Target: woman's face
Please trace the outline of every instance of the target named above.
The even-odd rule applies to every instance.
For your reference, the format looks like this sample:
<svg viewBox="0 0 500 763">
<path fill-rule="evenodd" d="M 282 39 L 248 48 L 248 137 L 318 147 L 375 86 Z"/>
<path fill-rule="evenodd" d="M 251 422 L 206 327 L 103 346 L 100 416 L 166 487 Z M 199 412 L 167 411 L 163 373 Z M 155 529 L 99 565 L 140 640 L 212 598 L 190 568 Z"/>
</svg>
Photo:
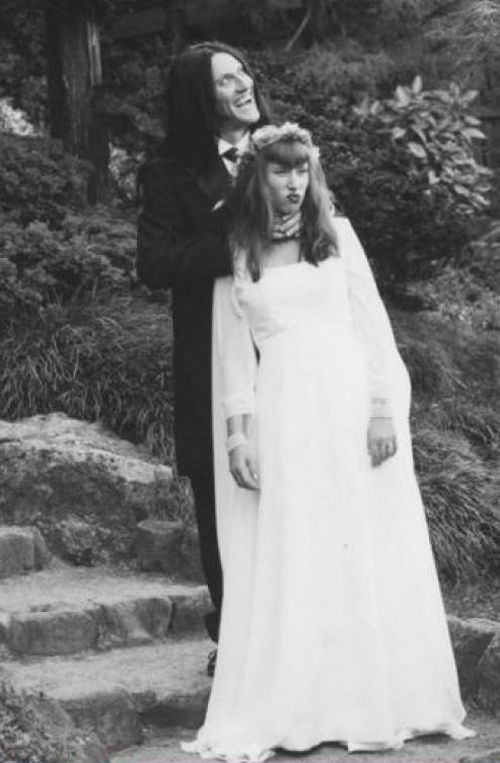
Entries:
<svg viewBox="0 0 500 763">
<path fill-rule="evenodd" d="M 259 120 L 260 114 L 254 96 L 254 84 L 252 78 L 245 70 L 241 62 L 228 53 L 220 52 L 212 55 L 212 76 L 213 80 L 217 114 L 223 125 L 234 128 L 248 127 Z"/>
<path fill-rule="evenodd" d="M 274 213 L 283 216 L 295 213 L 301 208 L 309 183 L 309 164 L 306 160 L 296 166 L 292 167 L 275 162 L 268 162 L 266 169 L 266 180 L 271 206 Z"/>
</svg>

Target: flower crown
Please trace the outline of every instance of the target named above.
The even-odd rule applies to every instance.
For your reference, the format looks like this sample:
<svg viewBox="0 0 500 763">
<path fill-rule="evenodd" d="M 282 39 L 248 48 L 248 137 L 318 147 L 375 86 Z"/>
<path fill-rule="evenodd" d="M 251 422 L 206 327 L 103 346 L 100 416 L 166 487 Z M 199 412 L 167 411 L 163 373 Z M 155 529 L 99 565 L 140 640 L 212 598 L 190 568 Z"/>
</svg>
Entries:
<svg viewBox="0 0 500 763">
<path fill-rule="evenodd" d="M 266 125 L 256 130 L 251 136 L 250 142 L 252 150 L 256 153 L 260 151 L 264 148 L 278 142 L 300 142 L 311 150 L 311 154 L 317 158 L 319 157 L 319 148 L 313 143 L 310 131 L 301 127 L 296 123 L 286 122 L 279 126 L 273 125 Z"/>
</svg>

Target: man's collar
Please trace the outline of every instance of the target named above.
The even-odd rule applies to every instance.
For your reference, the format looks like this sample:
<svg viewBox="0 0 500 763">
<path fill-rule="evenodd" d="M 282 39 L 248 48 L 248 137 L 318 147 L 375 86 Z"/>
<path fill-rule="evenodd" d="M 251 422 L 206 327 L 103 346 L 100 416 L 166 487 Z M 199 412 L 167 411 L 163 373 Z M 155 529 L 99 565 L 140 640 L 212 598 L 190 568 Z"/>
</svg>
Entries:
<svg viewBox="0 0 500 763">
<path fill-rule="evenodd" d="M 243 136 L 236 144 L 232 144 L 223 138 L 218 138 L 218 152 L 220 156 L 226 151 L 232 148 L 236 148 L 240 154 L 244 152 L 248 149 L 250 137 L 250 131 L 249 131 L 243 135 Z"/>
</svg>

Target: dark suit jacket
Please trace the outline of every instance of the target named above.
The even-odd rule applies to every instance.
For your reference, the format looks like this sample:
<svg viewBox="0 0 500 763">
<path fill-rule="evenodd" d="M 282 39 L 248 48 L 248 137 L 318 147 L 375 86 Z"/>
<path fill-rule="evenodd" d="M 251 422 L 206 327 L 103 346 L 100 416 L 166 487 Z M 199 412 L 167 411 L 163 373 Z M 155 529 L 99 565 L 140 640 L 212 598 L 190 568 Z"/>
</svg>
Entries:
<svg viewBox="0 0 500 763">
<path fill-rule="evenodd" d="M 227 239 L 229 211 L 225 205 L 213 211 L 214 205 L 227 193 L 231 179 L 221 160 L 212 170 L 204 173 L 181 166 L 174 160 L 165 157 L 152 160 L 141 167 L 139 182 L 143 203 L 138 226 L 138 276 L 149 287 L 159 289 L 171 288 L 174 334 L 175 443 L 178 469 L 180 473 L 190 475 L 205 469 L 212 469 L 211 366 L 212 299 L 214 278 L 230 274 L 230 256 Z"/>
</svg>

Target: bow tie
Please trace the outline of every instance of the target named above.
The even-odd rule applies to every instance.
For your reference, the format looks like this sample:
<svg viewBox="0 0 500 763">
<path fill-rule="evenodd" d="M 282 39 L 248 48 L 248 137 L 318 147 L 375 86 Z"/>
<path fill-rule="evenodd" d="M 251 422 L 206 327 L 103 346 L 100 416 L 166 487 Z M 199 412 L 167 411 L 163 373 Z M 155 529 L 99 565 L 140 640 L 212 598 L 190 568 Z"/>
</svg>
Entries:
<svg viewBox="0 0 500 763">
<path fill-rule="evenodd" d="M 239 149 L 233 146 L 222 153 L 222 157 L 228 161 L 235 164 L 237 163 L 240 156 Z"/>
</svg>

